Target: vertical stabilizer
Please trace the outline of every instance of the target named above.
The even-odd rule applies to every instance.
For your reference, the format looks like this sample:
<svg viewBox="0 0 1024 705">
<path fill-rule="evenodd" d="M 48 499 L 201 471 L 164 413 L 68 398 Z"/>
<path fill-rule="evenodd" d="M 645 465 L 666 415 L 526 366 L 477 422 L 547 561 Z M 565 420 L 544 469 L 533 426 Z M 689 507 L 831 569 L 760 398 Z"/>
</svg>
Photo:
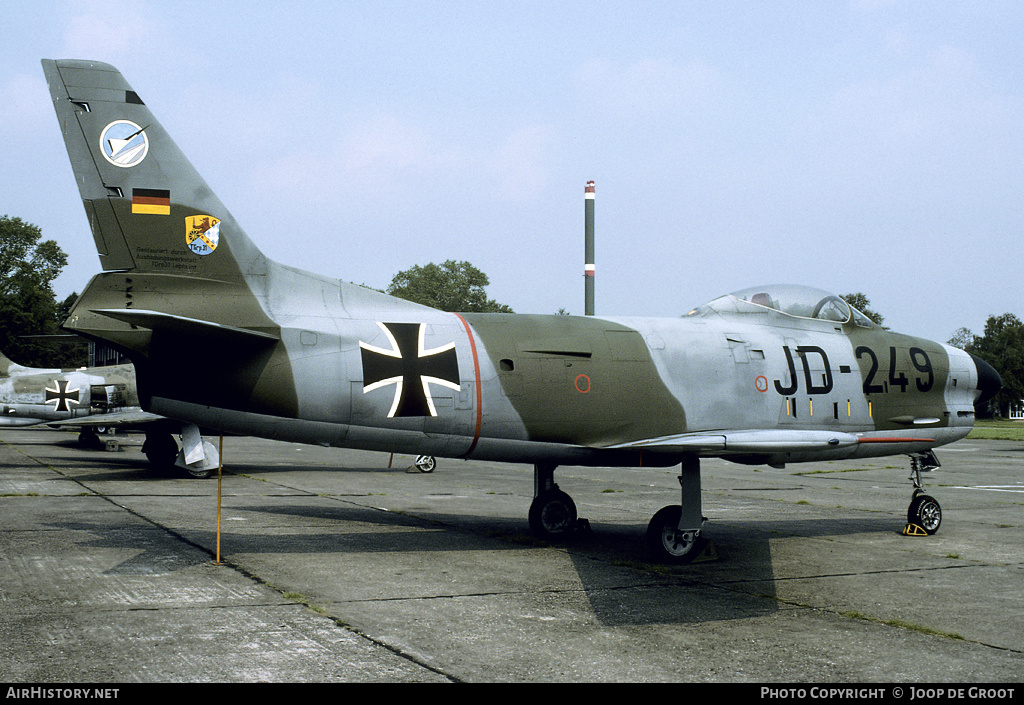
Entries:
<svg viewBox="0 0 1024 705">
<path fill-rule="evenodd" d="M 12 373 L 16 372 L 17 370 L 22 369 L 20 365 L 18 365 L 5 356 L 1 351 L 0 354 L 0 377 L 5 377 Z"/>
<path fill-rule="evenodd" d="M 96 61 L 42 60 L 43 67 L 75 176 L 104 270 L 224 277 L 261 273 L 265 265 L 262 256 L 158 122 L 144 102 L 114 67 Z"/>
</svg>

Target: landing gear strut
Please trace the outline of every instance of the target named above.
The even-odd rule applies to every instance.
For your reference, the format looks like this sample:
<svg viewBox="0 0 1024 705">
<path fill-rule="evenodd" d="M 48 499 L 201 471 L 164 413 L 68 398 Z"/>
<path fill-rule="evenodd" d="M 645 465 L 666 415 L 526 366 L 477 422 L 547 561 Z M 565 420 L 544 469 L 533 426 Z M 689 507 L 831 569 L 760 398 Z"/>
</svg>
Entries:
<svg viewBox="0 0 1024 705">
<path fill-rule="evenodd" d="M 162 426 L 146 430 L 146 439 L 142 447 L 142 451 L 153 466 L 159 470 L 169 470 L 177 467 L 183 469 L 186 477 L 201 479 L 209 478 L 218 467 L 219 457 L 218 452 L 209 441 L 203 441 L 199 429 L 194 425 L 186 425 L 181 429 L 183 445 L 181 452 L 169 428 Z"/>
<path fill-rule="evenodd" d="M 907 515 L 907 525 L 902 532 L 906 535 L 931 535 L 937 532 L 941 524 L 942 513 L 940 505 L 936 499 L 925 493 L 921 478 L 921 472 L 929 472 L 938 468 L 940 464 L 933 452 L 929 450 L 924 452 L 911 454 L 911 473 L 910 478 L 915 488 L 913 492 Z"/>
</svg>

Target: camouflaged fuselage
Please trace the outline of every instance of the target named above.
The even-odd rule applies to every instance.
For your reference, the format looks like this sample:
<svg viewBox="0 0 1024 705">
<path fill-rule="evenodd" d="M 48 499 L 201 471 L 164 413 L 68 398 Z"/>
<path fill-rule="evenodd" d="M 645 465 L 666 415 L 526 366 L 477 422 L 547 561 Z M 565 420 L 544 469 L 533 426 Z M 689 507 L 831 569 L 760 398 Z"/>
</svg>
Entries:
<svg viewBox="0 0 1024 705">
<path fill-rule="evenodd" d="M 914 452 L 957 440 L 970 430 L 981 378 L 976 361 L 955 348 L 882 330 L 828 293 L 802 289 L 791 303 L 771 303 L 786 288 L 768 287 L 749 296 L 722 297 L 686 316 L 663 319 L 444 313 L 333 279 L 297 270 L 266 259 L 174 144 L 140 98 L 113 67 L 95 62 L 43 62 L 103 269 L 85 289 L 64 327 L 127 352 L 136 366 L 141 404 L 151 412 L 225 432 L 386 451 L 539 463 L 665 465 L 689 455 L 725 457 L 742 462 L 769 463 Z"/>
</svg>

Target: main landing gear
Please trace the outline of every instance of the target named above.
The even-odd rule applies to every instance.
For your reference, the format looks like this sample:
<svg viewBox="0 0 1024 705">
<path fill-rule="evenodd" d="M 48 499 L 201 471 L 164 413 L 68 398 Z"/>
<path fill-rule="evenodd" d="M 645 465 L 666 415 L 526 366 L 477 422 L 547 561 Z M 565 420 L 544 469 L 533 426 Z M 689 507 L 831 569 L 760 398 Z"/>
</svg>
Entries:
<svg viewBox="0 0 1024 705">
<path fill-rule="evenodd" d="M 710 541 L 702 535 L 707 520 L 702 516 L 699 459 L 694 457 L 682 463 L 679 478 L 682 504 L 667 506 L 658 511 L 650 521 L 646 534 L 647 545 L 654 558 L 660 562 L 687 564 L 702 554 Z M 570 496 L 558 488 L 553 479 L 555 464 L 535 465 L 535 495 L 529 511 L 529 524 L 534 533 L 545 539 L 555 539 L 567 536 L 572 532 L 589 527 L 587 520 L 578 518 L 576 505 Z"/>
<path fill-rule="evenodd" d="M 679 479 L 681 494 L 681 504 L 667 506 L 658 511 L 650 521 L 646 535 L 647 546 L 653 557 L 661 562 L 680 564 L 688 564 L 702 554 L 710 542 L 703 534 L 704 526 L 707 520 L 702 514 L 699 457 L 693 456 L 681 462 Z"/>
<path fill-rule="evenodd" d="M 921 472 L 931 472 L 941 466 L 933 451 L 929 450 L 924 452 L 911 454 L 911 473 L 910 478 L 915 488 L 913 492 L 907 515 L 907 524 L 903 531 L 904 535 L 914 536 L 931 535 L 937 532 L 941 524 L 942 512 L 938 501 L 933 497 L 925 493 L 921 478 Z"/>
<path fill-rule="evenodd" d="M 152 428 L 146 431 L 146 439 L 142 447 L 142 451 L 153 466 L 162 471 L 178 467 L 183 470 L 186 477 L 204 479 L 211 477 L 218 467 L 219 455 L 211 443 L 203 440 L 198 427 L 188 424 L 181 428 L 182 447 L 180 451 L 170 428 L 161 426 Z"/>
<path fill-rule="evenodd" d="M 153 466 L 160 470 L 166 470 L 173 467 L 178 453 L 178 446 L 171 431 L 165 428 L 154 428 L 146 431 L 145 440 L 142 447 L 142 451 Z"/>
<path fill-rule="evenodd" d="M 554 539 L 563 537 L 576 530 L 580 525 L 575 503 L 568 494 L 560 490 L 553 480 L 553 474 L 556 466 L 552 464 L 539 464 L 534 466 L 535 484 L 535 495 L 529 511 L 529 525 L 534 533 L 543 539 Z"/>
</svg>

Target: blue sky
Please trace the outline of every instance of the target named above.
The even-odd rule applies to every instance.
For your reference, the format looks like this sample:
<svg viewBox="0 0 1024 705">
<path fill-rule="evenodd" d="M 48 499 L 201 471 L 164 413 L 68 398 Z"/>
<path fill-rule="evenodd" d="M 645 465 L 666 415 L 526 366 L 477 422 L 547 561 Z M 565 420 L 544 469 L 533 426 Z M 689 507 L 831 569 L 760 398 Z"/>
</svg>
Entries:
<svg viewBox="0 0 1024 705">
<path fill-rule="evenodd" d="M 60 296 L 82 289 L 99 265 L 39 64 L 41 58 L 97 59 L 117 65 L 265 254 L 284 263 L 382 289 L 400 269 L 448 259 L 468 260 L 490 276 L 490 296 L 522 313 L 583 312 L 583 197 L 586 180 L 596 181 L 597 314 L 675 316 L 723 293 L 763 283 L 804 283 L 843 294 L 861 290 L 894 330 L 946 341 L 961 325 L 980 333 L 988 316 L 1011 312 L 1024 319 L 1021 267 L 1024 253 L 1024 4 L 1017 1 L 653 2 L 206 2 L 7 1 L 2 7 L 5 41 L 0 48 L 0 126 L 8 137 L 0 154 L 0 212 L 37 224 L 69 254 L 69 265 L 56 284 Z"/>
</svg>

